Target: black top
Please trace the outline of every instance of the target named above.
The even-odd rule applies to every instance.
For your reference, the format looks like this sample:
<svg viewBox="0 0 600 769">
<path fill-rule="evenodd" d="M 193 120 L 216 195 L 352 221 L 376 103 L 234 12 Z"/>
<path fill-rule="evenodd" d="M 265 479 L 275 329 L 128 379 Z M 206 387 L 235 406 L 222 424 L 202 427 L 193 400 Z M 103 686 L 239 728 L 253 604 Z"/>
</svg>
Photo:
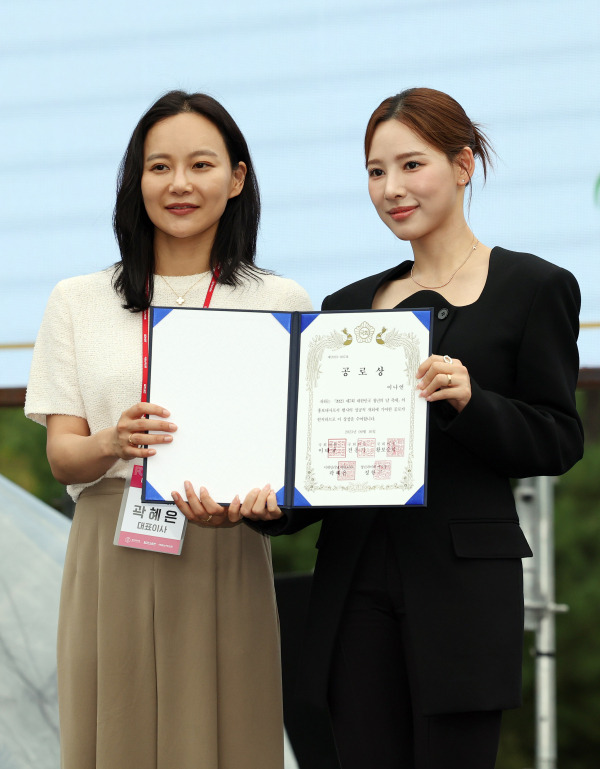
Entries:
<svg viewBox="0 0 600 769">
<path fill-rule="evenodd" d="M 460 414 L 445 401 L 430 404 L 427 507 L 340 509 L 289 512 L 283 519 L 264 528 L 273 534 L 290 533 L 323 518 L 306 640 L 304 646 L 309 673 L 301 677 L 304 697 L 324 703 L 330 661 L 341 612 L 361 551 L 374 522 L 386 518 L 400 564 L 409 624 L 415 648 L 424 713 L 436 713 L 511 708 L 520 703 L 523 606 L 521 558 L 532 554 L 519 525 L 509 478 L 562 474 L 581 458 L 583 447 L 582 426 L 574 405 L 579 363 L 577 345 L 580 292 L 573 274 L 537 257 L 496 247 L 491 252 L 488 277 L 480 297 L 470 305 L 455 307 L 434 290 L 420 290 L 397 306 L 403 308 L 434 307 L 433 352 L 462 361 L 471 376 L 472 398 Z M 409 260 L 388 271 L 360 280 L 325 298 L 323 310 L 370 309 L 378 287 L 406 273 L 411 267 Z"/>
</svg>

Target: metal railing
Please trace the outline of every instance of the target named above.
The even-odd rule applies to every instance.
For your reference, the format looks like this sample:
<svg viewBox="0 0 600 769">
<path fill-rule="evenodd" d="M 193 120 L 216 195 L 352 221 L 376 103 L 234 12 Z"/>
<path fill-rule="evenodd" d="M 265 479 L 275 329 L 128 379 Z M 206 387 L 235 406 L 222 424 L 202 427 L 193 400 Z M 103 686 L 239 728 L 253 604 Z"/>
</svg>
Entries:
<svg viewBox="0 0 600 769">
<path fill-rule="evenodd" d="M 524 560 L 525 630 L 535 631 L 535 769 L 557 769 L 556 714 L 556 661 L 555 614 L 568 611 L 568 606 L 555 603 L 554 532 L 554 490 L 555 478 L 549 477 L 520 479 L 515 490 L 515 498 L 521 525 L 534 553 L 534 558 Z"/>
</svg>

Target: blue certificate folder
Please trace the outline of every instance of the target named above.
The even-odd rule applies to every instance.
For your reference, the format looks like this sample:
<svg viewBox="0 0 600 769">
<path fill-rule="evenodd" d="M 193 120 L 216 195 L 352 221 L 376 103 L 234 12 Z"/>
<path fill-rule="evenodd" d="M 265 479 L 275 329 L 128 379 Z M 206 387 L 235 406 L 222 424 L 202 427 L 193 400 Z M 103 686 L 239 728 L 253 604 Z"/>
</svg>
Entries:
<svg viewBox="0 0 600 769">
<path fill-rule="evenodd" d="M 416 371 L 431 349 L 432 308 L 309 313 L 157 307 L 150 312 L 149 402 L 168 408 L 178 429 L 171 444 L 159 444 L 155 455 L 145 460 L 142 499 L 148 503 L 171 503 L 174 489 L 185 497 L 184 481 L 191 481 L 196 491 L 203 485 L 220 504 L 227 504 L 238 494 L 242 500 L 250 490 L 270 484 L 282 508 L 426 505 L 428 407 L 416 391 Z"/>
</svg>

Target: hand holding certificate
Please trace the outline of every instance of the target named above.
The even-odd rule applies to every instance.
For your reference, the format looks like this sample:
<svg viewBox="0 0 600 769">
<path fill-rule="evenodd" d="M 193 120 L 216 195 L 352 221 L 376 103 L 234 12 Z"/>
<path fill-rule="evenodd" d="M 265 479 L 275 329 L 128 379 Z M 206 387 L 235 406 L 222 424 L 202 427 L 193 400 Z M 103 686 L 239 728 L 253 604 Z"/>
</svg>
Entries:
<svg viewBox="0 0 600 769">
<path fill-rule="evenodd" d="M 188 478 L 197 487 L 206 485 L 214 499 L 226 505 L 238 496 L 243 500 L 252 489 L 270 484 L 276 491 L 280 507 L 388 505 L 425 504 L 427 403 L 416 394 L 416 371 L 429 352 L 430 310 L 298 313 L 153 308 L 150 365 L 150 398 L 168 406 L 179 430 L 173 443 L 145 461 L 144 498 L 149 501 L 169 501 L 173 489 L 185 496 L 183 481 Z"/>
</svg>

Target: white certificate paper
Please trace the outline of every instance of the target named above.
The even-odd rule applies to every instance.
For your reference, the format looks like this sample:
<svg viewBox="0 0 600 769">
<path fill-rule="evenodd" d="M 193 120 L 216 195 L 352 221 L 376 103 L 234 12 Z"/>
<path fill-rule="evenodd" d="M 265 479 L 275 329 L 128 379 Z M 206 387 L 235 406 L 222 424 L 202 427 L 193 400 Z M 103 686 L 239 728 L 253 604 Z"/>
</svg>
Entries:
<svg viewBox="0 0 600 769">
<path fill-rule="evenodd" d="M 347 314 L 320 313 L 301 334 L 295 476 L 296 505 L 302 496 L 313 506 L 400 505 L 425 503 L 427 402 L 418 397 L 416 373 L 420 364 L 429 354 L 430 312 L 396 311 L 370 311 Z"/>
<path fill-rule="evenodd" d="M 215 500 L 227 505 L 238 493 L 242 499 L 252 489 L 269 483 L 276 490 L 279 504 L 284 507 L 336 506 L 340 507 L 426 505 L 427 402 L 416 391 L 416 370 L 430 352 L 431 310 L 411 310 L 293 313 L 185 308 L 152 308 L 151 319 L 149 401 L 167 407 L 178 428 L 172 443 L 159 446 L 156 455 L 145 460 L 143 502 L 168 503 L 173 489 L 185 496 L 183 481 L 206 487 Z"/>
<path fill-rule="evenodd" d="M 143 491 L 144 501 L 172 501 L 171 491 L 175 490 L 185 498 L 184 480 L 191 481 L 196 491 L 203 485 L 217 502 L 228 504 L 238 493 L 242 500 L 251 489 L 269 484 L 276 489 L 284 487 L 290 334 L 273 313 L 176 308 L 154 308 L 151 317 L 149 401 L 167 408 L 171 414 L 170 418 L 178 427 L 172 443 L 158 446 L 156 455 L 146 460 Z"/>
</svg>

